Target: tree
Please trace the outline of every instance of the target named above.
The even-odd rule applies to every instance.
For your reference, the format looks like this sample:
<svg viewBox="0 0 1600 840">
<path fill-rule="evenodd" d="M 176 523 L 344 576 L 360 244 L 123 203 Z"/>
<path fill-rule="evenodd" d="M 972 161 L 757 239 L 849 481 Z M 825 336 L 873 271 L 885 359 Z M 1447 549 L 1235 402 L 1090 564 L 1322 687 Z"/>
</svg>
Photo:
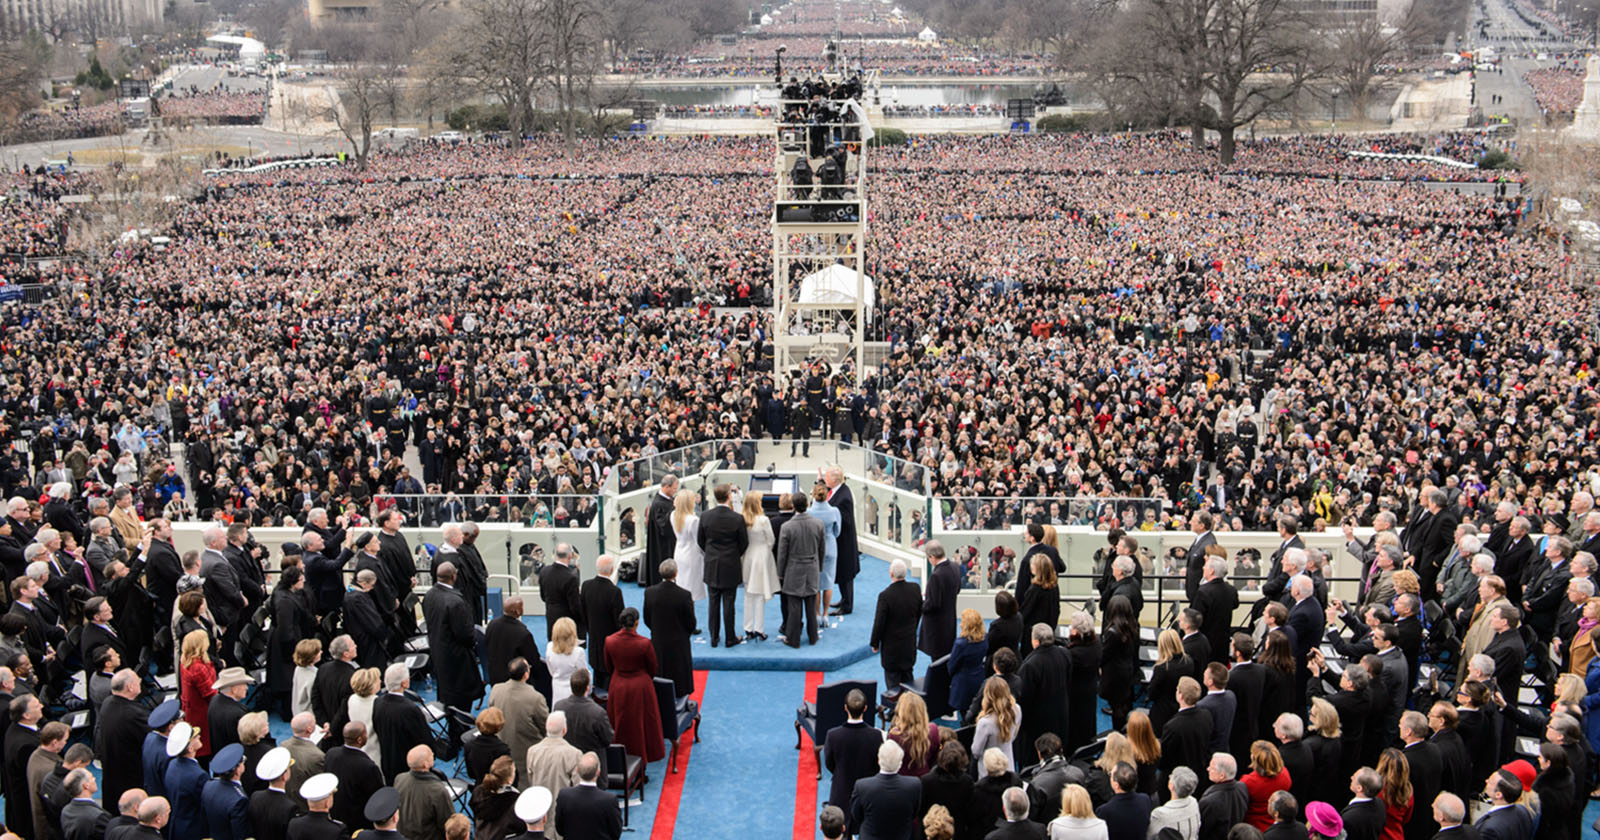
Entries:
<svg viewBox="0 0 1600 840">
<path fill-rule="evenodd" d="M 38 38 L 17 42 L 0 44 L 0 121 L 8 125 L 15 125 L 17 117 L 39 105 L 40 84 L 44 77 L 50 49 Z"/>
<path fill-rule="evenodd" d="M 542 42 L 548 72 L 546 79 L 555 92 L 565 146 L 569 151 L 574 147 L 577 115 L 582 105 L 581 96 L 590 86 L 598 70 L 600 47 L 598 35 L 602 20 L 598 9 L 591 0 L 541 0 L 539 15 L 545 37 Z"/>
<path fill-rule="evenodd" d="M 1219 159 L 1225 166 L 1234 163 L 1236 129 L 1251 122 L 1267 110 L 1294 98 L 1314 72 L 1314 33 L 1296 0 L 1218 0 L 1208 26 L 1206 86 L 1216 102 L 1213 127 L 1219 132 Z"/>
<path fill-rule="evenodd" d="M 1387 32 L 1375 17 L 1365 18 L 1359 23 L 1334 32 L 1328 43 L 1330 54 L 1326 62 L 1330 76 L 1347 94 L 1357 115 L 1364 114 L 1369 100 L 1375 89 L 1373 82 L 1377 78 L 1378 66 L 1400 56 L 1404 47 L 1401 36 L 1395 33 Z"/>
<path fill-rule="evenodd" d="M 370 66 L 358 66 L 343 74 L 335 88 L 337 95 L 332 99 L 324 117 L 335 124 L 352 148 L 358 170 L 365 170 L 370 152 L 375 116 L 383 105 L 384 70 Z"/>
<path fill-rule="evenodd" d="M 535 93 L 547 75 L 547 67 L 542 49 L 544 30 L 538 0 L 465 0 L 461 21 L 444 52 L 449 66 L 456 68 L 461 78 L 488 95 L 498 99 L 507 107 L 514 143 L 519 143 L 533 120 Z"/>
</svg>

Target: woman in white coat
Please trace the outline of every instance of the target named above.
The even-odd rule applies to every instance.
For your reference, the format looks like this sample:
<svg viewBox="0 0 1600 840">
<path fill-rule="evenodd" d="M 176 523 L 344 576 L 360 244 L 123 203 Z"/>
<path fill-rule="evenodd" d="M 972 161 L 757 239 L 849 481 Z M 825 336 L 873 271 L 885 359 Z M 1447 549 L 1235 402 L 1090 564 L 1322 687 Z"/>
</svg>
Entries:
<svg viewBox="0 0 1600 840">
<path fill-rule="evenodd" d="M 699 500 L 698 493 L 685 489 L 679 491 L 674 498 L 674 511 L 671 520 L 676 538 L 674 557 L 678 569 L 677 584 L 689 592 L 694 600 L 699 601 L 708 597 L 704 581 L 704 553 L 698 544 L 699 517 L 693 512 Z"/>
<path fill-rule="evenodd" d="M 759 639 L 765 641 L 769 637 L 763 632 L 765 603 L 779 590 L 774 553 L 774 534 L 769 519 L 764 513 L 761 493 L 751 492 L 744 496 L 742 511 L 748 530 L 748 546 L 742 557 L 742 569 L 745 592 L 744 630 L 746 640 Z"/>
</svg>

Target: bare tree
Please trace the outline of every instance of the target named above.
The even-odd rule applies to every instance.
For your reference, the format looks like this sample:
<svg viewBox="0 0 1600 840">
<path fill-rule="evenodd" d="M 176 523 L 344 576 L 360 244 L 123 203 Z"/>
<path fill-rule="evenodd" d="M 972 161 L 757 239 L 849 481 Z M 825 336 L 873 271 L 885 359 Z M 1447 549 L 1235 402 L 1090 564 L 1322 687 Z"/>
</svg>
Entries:
<svg viewBox="0 0 1600 840">
<path fill-rule="evenodd" d="M 1209 25 L 1207 88 L 1215 100 L 1214 128 L 1219 132 L 1219 161 L 1227 166 L 1234 161 L 1236 128 L 1249 124 L 1265 111 L 1292 99 L 1315 72 L 1312 29 L 1295 0 L 1218 0 Z"/>
<path fill-rule="evenodd" d="M 1330 53 L 1326 61 L 1330 77 L 1349 95 L 1355 114 L 1363 114 L 1375 89 L 1374 81 L 1378 78 L 1378 66 L 1400 56 L 1404 49 L 1403 37 L 1398 33 L 1389 31 L 1374 17 L 1334 32 L 1328 42 Z"/>
<path fill-rule="evenodd" d="M 343 74 L 334 88 L 336 95 L 330 98 L 330 103 L 323 117 L 334 123 L 351 146 L 358 170 L 365 170 L 371 149 L 371 140 L 376 115 L 383 106 L 384 69 L 369 66 L 357 66 Z"/>
<path fill-rule="evenodd" d="M 461 23 L 451 36 L 445 59 L 467 81 L 487 95 L 497 98 L 506 106 L 514 143 L 518 143 L 533 123 L 535 94 L 547 76 L 548 68 L 543 47 L 546 34 L 538 0 L 465 0 Z"/>
<path fill-rule="evenodd" d="M 40 84 L 44 77 L 49 47 L 40 43 L 19 42 L 0 44 L 0 121 L 7 125 L 14 125 L 18 116 L 37 106 L 39 102 Z"/>
<path fill-rule="evenodd" d="M 590 86 L 594 77 L 599 71 L 600 46 L 599 35 L 602 19 L 597 6 L 592 0 L 542 0 L 539 15 L 545 33 L 544 50 L 549 71 L 547 78 L 555 93 L 565 146 L 569 151 L 574 147 L 577 116 L 583 106 L 582 95 Z"/>
</svg>

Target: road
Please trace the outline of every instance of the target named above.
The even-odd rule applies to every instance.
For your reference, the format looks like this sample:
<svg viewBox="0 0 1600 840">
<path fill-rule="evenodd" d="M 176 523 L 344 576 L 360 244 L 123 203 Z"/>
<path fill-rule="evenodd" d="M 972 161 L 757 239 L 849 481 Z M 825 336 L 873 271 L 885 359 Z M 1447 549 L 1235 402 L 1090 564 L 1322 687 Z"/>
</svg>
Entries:
<svg viewBox="0 0 1600 840">
<path fill-rule="evenodd" d="M 266 90 L 267 80 L 257 76 L 235 76 L 228 73 L 224 68 L 208 65 L 194 65 L 179 72 L 173 79 L 173 94 L 179 96 L 187 94 L 192 88 L 201 92 L 208 92 L 220 83 L 224 84 L 229 92 L 254 92 Z"/>
<path fill-rule="evenodd" d="M 1537 125 L 1542 123 L 1543 116 L 1528 85 L 1523 81 L 1523 74 L 1533 69 L 1556 66 L 1555 60 L 1537 60 L 1537 54 L 1582 49 L 1579 45 L 1555 38 L 1545 31 L 1528 25 L 1511 8 L 1511 0 L 1482 0 L 1482 7 L 1474 2 L 1466 45 L 1470 48 L 1492 47 L 1502 56 L 1498 70 L 1476 72 L 1476 107 L 1487 116 L 1508 116 L 1516 120 Z"/>
</svg>

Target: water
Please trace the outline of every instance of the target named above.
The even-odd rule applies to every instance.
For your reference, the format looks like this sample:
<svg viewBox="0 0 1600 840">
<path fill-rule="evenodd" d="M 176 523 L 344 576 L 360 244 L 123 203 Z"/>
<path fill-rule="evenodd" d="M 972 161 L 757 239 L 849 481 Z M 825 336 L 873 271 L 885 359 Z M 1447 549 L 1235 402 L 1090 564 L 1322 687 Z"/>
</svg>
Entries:
<svg viewBox="0 0 1600 840">
<path fill-rule="evenodd" d="M 1011 98 L 1032 98 L 1036 88 L 1034 83 L 985 84 L 973 83 L 950 85 L 885 85 L 880 89 L 881 104 L 916 107 L 949 104 L 1003 104 Z M 697 105 L 746 106 L 755 103 L 769 104 L 777 98 L 777 90 L 771 85 L 708 85 L 689 86 L 641 86 L 637 94 L 642 98 L 655 100 L 666 105 Z"/>
</svg>

